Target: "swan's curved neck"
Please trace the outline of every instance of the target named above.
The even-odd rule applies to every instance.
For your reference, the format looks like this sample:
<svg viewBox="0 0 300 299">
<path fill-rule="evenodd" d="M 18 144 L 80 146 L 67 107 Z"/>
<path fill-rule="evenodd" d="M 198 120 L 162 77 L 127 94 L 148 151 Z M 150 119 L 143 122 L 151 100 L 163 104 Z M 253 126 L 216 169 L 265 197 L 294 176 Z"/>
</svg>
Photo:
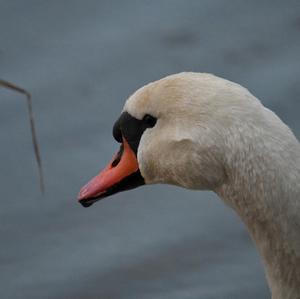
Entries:
<svg viewBox="0 0 300 299">
<path fill-rule="evenodd" d="M 290 134 L 281 141 L 282 136 L 278 136 L 277 140 L 272 137 L 264 136 L 261 140 L 257 139 L 255 146 L 242 144 L 247 138 L 237 141 L 241 148 L 228 157 L 227 182 L 216 191 L 221 198 L 236 210 L 245 223 L 263 259 L 269 285 L 272 292 L 272 298 L 279 299 L 300 298 L 300 146 L 294 135 Z"/>
</svg>

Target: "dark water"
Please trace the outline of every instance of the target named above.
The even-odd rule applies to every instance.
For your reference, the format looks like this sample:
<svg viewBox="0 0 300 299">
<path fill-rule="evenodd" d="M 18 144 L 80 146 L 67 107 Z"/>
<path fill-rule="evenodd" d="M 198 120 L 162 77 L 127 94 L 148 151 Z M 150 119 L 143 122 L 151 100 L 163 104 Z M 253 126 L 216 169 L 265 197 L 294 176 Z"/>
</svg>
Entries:
<svg viewBox="0 0 300 299">
<path fill-rule="evenodd" d="M 146 298 L 199 299 L 270 298 L 260 260 L 244 226 L 235 214 L 211 193 L 186 191 L 178 188 L 165 186 L 149 186 L 115 196 L 84 210 L 75 200 L 79 188 L 107 162 L 117 147 L 111 135 L 111 126 L 119 114 L 126 97 L 141 85 L 171 73 L 187 70 L 211 72 L 237 82 L 247 87 L 269 107 L 276 111 L 300 137 L 299 111 L 300 107 L 300 1 L 228 1 L 222 0 L 181 1 L 177 0 L 161 1 L 74 1 L 1 0 L 0 5 L 0 77 L 13 81 L 29 89 L 33 93 L 34 108 L 46 174 L 47 192 L 43 198 L 39 195 L 36 168 L 33 156 L 24 97 L 5 90 L 0 90 L 0 155 L 1 167 L 0 176 L 1 198 L 0 221 L 0 299 L 42 298 L 104 298 Z"/>
</svg>

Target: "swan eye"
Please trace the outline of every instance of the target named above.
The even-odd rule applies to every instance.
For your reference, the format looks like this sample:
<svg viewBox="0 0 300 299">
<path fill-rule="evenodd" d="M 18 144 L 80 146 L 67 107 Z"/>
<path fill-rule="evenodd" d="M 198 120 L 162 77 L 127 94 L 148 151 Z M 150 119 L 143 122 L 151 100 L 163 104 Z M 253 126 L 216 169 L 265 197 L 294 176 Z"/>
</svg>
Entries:
<svg viewBox="0 0 300 299">
<path fill-rule="evenodd" d="M 148 114 L 147 114 L 143 117 L 143 121 L 147 126 L 147 127 L 151 128 L 154 127 L 157 121 L 158 120 L 154 117 Z"/>
</svg>

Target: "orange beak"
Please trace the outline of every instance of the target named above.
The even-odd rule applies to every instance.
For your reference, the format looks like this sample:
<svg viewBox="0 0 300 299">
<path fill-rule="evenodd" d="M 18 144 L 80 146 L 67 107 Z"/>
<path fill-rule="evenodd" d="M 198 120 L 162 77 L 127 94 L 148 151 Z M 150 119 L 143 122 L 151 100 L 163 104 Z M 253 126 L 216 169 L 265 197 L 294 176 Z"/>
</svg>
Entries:
<svg viewBox="0 0 300 299">
<path fill-rule="evenodd" d="M 138 162 L 135 154 L 124 137 L 123 138 L 123 142 L 119 152 L 115 154 L 112 160 L 107 167 L 103 169 L 100 173 L 88 182 L 80 191 L 78 197 L 79 202 L 85 207 L 92 205 L 95 201 L 121 191 L 134 188 L 139 185 L 143 184 L 143 180 L 140 174 L 139 169 Z"/>
</svg>

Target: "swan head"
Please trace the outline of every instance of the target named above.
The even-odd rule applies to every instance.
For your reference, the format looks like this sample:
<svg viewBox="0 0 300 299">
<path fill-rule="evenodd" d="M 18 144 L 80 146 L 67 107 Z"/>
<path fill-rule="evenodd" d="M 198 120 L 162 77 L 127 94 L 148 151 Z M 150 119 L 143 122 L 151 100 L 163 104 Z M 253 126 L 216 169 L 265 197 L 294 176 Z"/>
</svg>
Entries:
<svg viewBox="0 0 300 299">
<path fill-rule="evenodd" d="M 106 168 L 81 189 L 79 196 L 80 203 L 84 206 L 89 206 L 97 200 L 121 191 L 131 189 L 144 184 L 150 184 L 161 183 L 177 185 L 186 188 L 204 190 L 214 190 L 223 184 L 227 180 L 226 166 L 228 159 L 228 135 L 232 136 L 239 130 L 238 126 L 243 122 L 249 113 L 257 114 L 257 108 L 262 105 L 244 88 L 237 84 L 217 77 L 210 74 L 190 73 L 178 73 L 149 84 L 141 88 L 128 98 L 119 119 L 115 123 L 113 129 L 113 136 L 121 145 L 120 149 Z"/>
</svg>

